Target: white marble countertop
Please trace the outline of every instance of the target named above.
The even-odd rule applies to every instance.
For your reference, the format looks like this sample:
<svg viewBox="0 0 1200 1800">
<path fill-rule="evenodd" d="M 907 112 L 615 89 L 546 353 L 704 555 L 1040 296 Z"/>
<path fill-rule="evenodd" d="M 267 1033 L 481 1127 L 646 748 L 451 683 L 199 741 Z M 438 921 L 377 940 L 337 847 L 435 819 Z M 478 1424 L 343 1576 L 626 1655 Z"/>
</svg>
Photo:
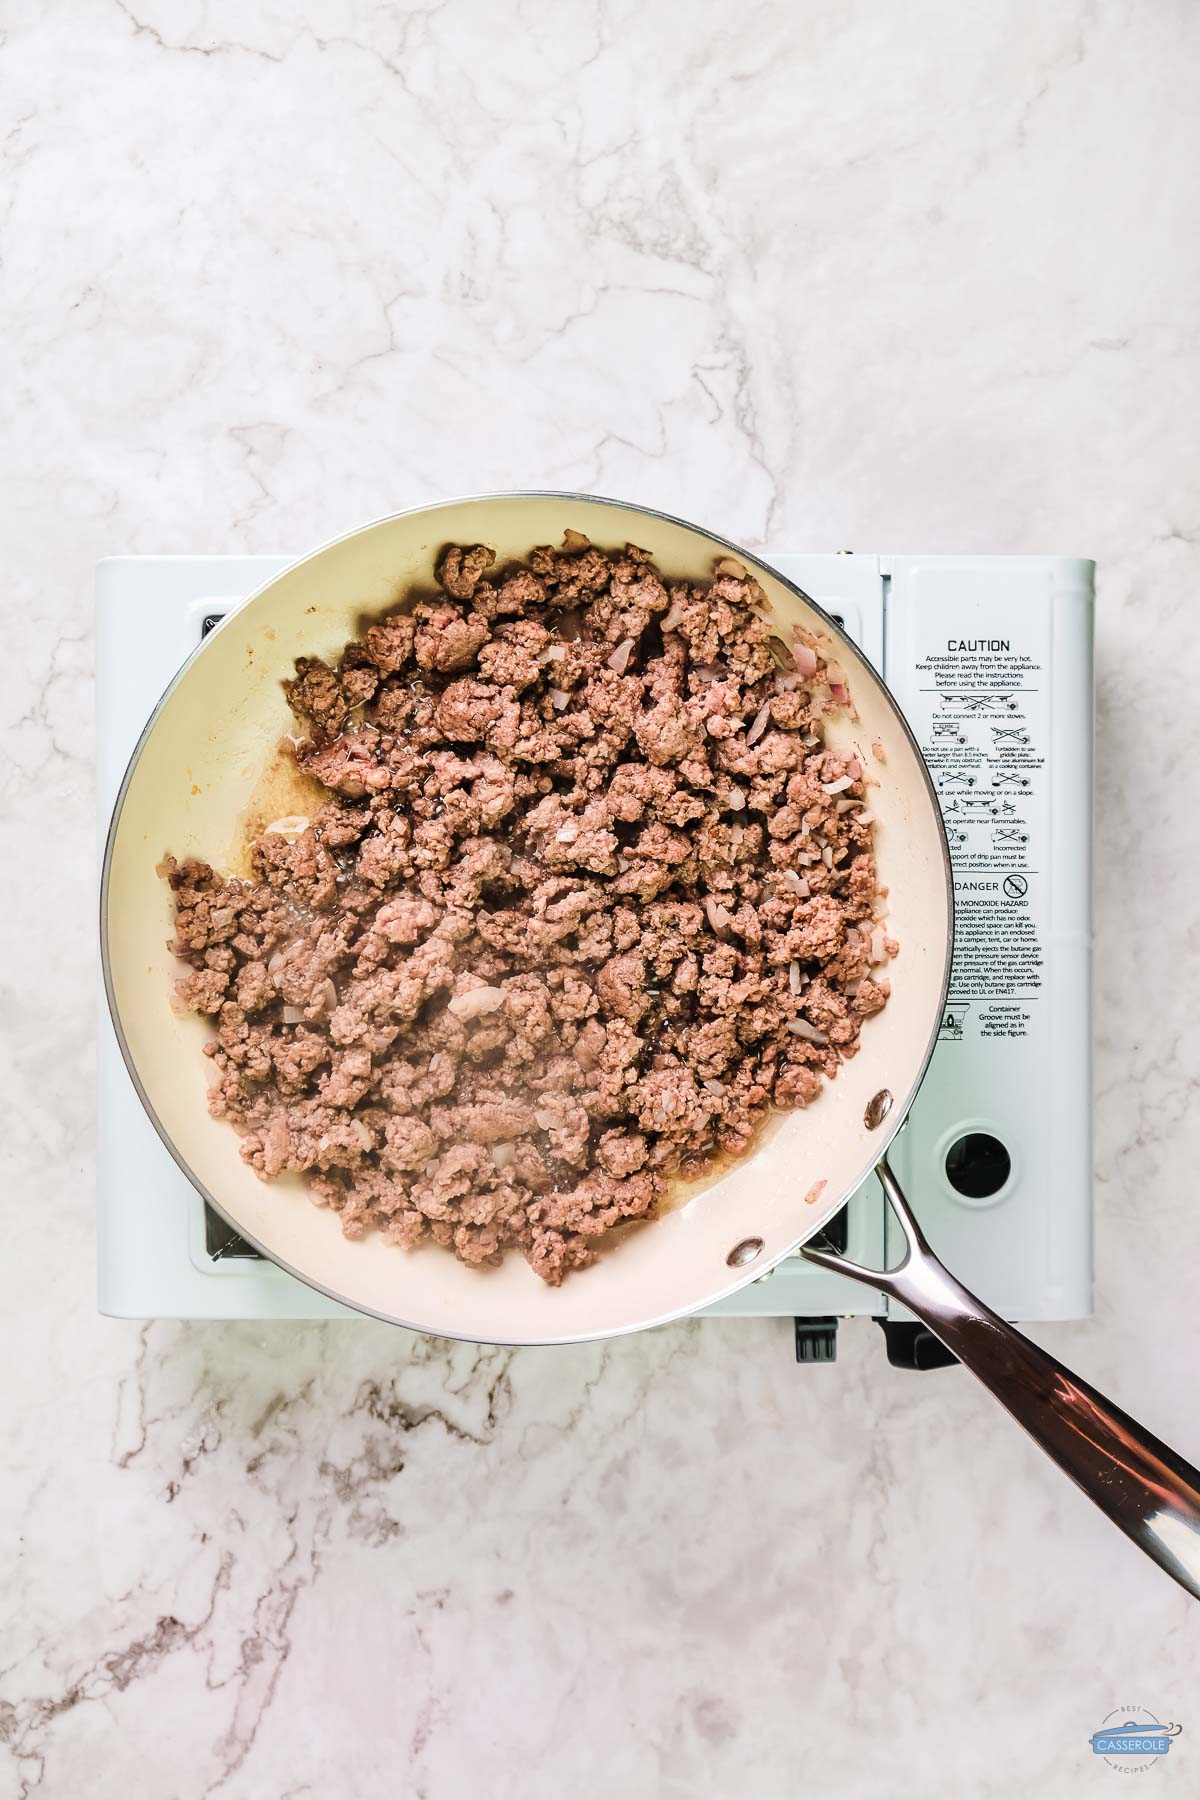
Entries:
<svg viewBox="0 0 1200 1800">
<path fill-rule="evenodd" d="M 697 517 L 751 546 L 1069 552 L 1098 558 L 1097 1317 L 1038 1335 L 1184 1451 L 1198 1458 L 1200 978 L 1193 966 L 1200 831 L 1186 765 L 1200 748 L 1196 590 L 1200 575 L 1200 245 L 1191 193 L 1200 156 L 1200 15 L 1186 7 L 1048 2 L 637 7 L 460 0 L 410 10 L 360 0 L 16 3 L 0 48 L 3 410 L 0 794 L 3 1159 L 0 1796 L 488 1798 L 1088 1796 L 1118 1781 L 1087 1743 L 1112 1708 L 1137 1703 L 1185 1726 L 1156 1781 L 1180 1794 L 1200 1786 L 1200 1613 L 1078 1497 L 959 1370 L 917 1377 L 888 1369 L 872 1326 L 846 1327 L 836 1368 L 796 1370 L 786 1323 L 694 1322 L 609 1346 L 517 1354 L 424 1341 L 377 1326 L 124 1325 L 97 1317 L 93 1299 L 91 580 L 109 552 L 296 548 L 423 497 L 524 484 L 591 487 Z"/>
</svg>

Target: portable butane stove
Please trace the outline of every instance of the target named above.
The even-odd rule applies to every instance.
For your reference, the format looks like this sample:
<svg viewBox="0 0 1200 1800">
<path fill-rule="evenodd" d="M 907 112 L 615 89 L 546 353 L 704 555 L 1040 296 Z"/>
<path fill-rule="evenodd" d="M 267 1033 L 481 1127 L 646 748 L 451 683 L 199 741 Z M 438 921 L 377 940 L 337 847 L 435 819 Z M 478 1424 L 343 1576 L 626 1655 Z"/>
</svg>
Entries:
<svg viewBox="0 0 1200 1800">
<path fill-rule="evenodd" d="M 993 1309 L 1014 1322 L 1076 1318 L 1091 1309 L 1090 934 L 1092 566 L 1051 558 L 779 554 L 768 559 L 839 621 L 883 675 L 911 723 L 937 784 L 954 861 L 956 943 L 950 992 L 932 1065 L 891 1158 L 936 1251 Z M 166 1150 L 139 1104 L 102 1002 L 100 1017 L 98 1216 L 99 1310 L 120 1317 L 308 1319 L 356 1316 L 261 1258 L 206 1207 Z M 102 843 L 123 772 L 154 705 L 208 628 L 288 563 L 287 557 L 196 557 L 107 559 L 97 573 L 98 819 Z M 884 1324 L 891 1361 L 918 1368 L 953 1359 L 894 1302 L 793 1257 L 711 1311 L 715 1314 L 792 1316 L 800 1361 L 832 1361 L 839 1317 L 868 1314 Z M 858 1263 L 881 1267 L 900 1255 L 900 1233 L 871 1177 L 827 1229 L 826 1236 Z"/>
</svg>

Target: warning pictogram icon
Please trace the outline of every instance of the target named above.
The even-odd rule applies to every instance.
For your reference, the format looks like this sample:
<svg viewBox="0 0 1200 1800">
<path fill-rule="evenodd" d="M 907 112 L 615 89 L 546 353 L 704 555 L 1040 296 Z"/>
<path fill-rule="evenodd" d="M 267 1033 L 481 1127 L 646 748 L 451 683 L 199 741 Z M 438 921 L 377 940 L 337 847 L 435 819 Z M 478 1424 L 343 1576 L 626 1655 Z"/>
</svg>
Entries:
<svg viewBox="0 0 1200 1800">
<path fill-rule="evenodd" d="M 1028 890 L 1028 881 L 1022 874 L 1010 874 L 1003 879 L 1003 891 L 1006 896 L 1013 899 L 1024 897 Z"/>
</svg>

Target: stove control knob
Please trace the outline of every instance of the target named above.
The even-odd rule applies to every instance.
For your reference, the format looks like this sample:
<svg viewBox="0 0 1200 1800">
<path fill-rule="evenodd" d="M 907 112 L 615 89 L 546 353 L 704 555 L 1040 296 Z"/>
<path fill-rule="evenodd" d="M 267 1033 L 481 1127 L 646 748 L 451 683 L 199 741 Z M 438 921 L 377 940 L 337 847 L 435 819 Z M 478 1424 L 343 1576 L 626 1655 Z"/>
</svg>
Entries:
<svg viewBox="0 0 1200 1800">
<path fill-rule="evenodd" d="M 945 1168 L 947 1178 L 955 1191 L 970 1200 L 982 1200 L 997 1195 L 1008 1181 L 1011 1171 L 1011 1158 L 1003 1143 L 993 1135 L 980 1132 L 970 1132 L 958 1138 L 946 1153 Z"/>
</svg>

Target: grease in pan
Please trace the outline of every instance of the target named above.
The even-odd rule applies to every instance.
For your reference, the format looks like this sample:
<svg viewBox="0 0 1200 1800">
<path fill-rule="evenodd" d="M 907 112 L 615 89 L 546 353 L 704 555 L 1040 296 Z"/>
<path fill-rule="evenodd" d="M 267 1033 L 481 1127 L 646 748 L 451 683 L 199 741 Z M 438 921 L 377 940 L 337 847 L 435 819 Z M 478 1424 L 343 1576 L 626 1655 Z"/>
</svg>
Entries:
<svg viewBox="0 0 1200 1800">
<path fill-rule="evenodd" d="M 335 1208 L 349 1237 L 376 1227 L 401 1246 L 430 1235 L 470 1264 L 488 1264 L 516 1246 L 548 1282 L 590 1261 L 605 1233 L 657 1213 L 674 1185 L 747 1150 L 770 1109 L 811 1104 L 889 992 L 882 966 L 894 952 L 875 875 L 868 783 L 854 755 L 824 747 L 824 717 L 850 703 L 843 676 L 808 641 L 775 636 L 760 589 L 737 562 L 719 561 L 710 584 L 671 582 L 634 546 L 606 553 L 573 532 L 499 572 L 487 547 L 450 546 L 439 566 L 440 593 L 414 596 L 346 647 L 336 667 L 301 658 L 288 694 L 304 734 L 289 751 L 327 798 L 312 814 L 275 820 L 257 838 L 248 881 L 166 858 L 176 903 L 176 951 L 192 968 L 177 986 L 176 1004 L 214 1017 L 212 1110 L 243 1134 L 242 1154 L 263 1177 L 300 1169 L 315 1202 Z"/>
</svg>

